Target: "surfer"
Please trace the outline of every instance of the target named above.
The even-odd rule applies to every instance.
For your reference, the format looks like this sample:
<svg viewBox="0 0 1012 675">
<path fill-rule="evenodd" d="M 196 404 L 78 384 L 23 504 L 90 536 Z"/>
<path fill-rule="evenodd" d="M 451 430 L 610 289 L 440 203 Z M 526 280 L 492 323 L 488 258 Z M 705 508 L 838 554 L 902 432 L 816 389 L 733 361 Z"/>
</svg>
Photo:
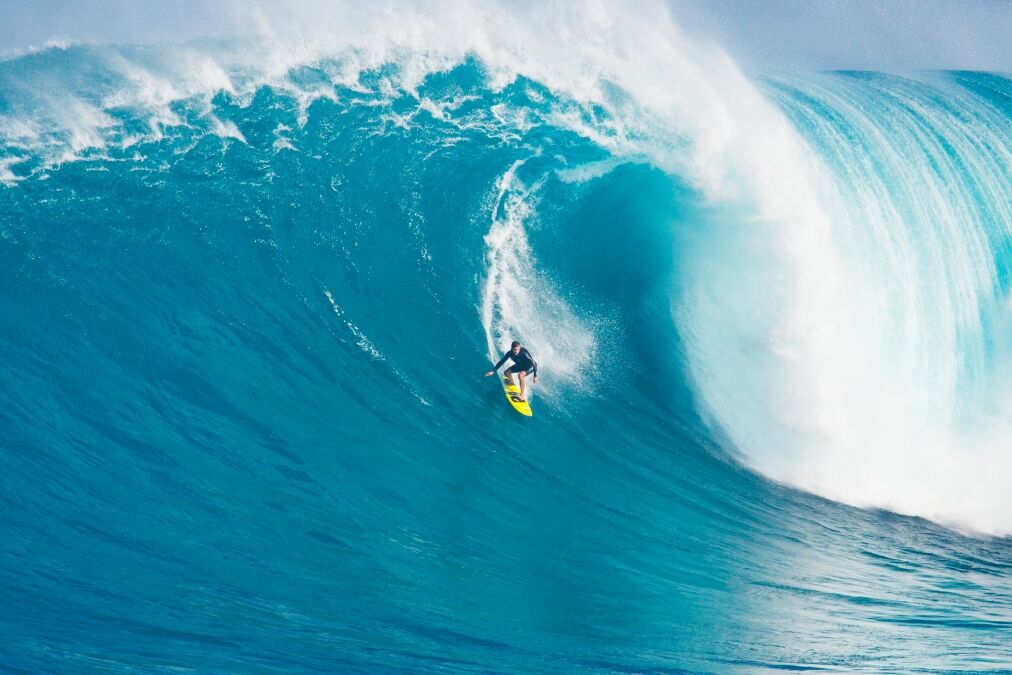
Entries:
<svg viewBox="0 0 1012 675">
<path fill-rule="evenodd" d="M 509 358 L 514 364 L 504 371 L 506 376 L 512 380 L 512 374 L 516 373 L 519 379 L 520 401 L 525 401 L 526 374 L 531 373 L 533 383 L 537 383 L 537 364 L 527 349 L 522 346 L 520 342 L 513 341 L 510 350 L 505 353 L 493 370 L 485 373 L 486 377 L 493 375 Z"/>
</svg>

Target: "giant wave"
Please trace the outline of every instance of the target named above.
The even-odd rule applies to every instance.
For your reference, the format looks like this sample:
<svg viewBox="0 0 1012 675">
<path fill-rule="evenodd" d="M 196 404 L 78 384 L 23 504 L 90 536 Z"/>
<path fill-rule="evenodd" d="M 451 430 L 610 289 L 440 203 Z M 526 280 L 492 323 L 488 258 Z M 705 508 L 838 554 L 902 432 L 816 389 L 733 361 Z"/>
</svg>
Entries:
<svg viewBox="0 0 1012 675">
<path fill-rule="evenodd" d="M 602 670 L 816 667 L 987 667 L 1007 660 L 1009 546 L 1010 514 L 1012 384 L 1011 80 L 991 73 L 745 75 L 720 49 L 682 35 L 661 6 L 532 9 L 523 21 L 507 6 L 437 3 L 439 21 L 407 9 L 337 9 L 317 19 L 325 29 L 158 47 L 59 44 L 0 62 L 0 246 L 5 294 L 0 336 L 4 481 L 7 660 L 19 668 L 189 667 L 212 668 Z M 512 338 L 524 340 L 544 366 L 531 425 L 514 418 L 480 374 Z"/>
</svg>

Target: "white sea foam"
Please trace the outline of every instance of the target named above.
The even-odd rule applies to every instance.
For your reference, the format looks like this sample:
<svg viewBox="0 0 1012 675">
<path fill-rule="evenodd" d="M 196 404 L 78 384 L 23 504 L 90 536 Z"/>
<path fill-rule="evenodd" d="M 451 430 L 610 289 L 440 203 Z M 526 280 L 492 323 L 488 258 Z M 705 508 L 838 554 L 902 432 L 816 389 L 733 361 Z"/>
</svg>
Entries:
<svg viewBox="0 0 1012 675">
<path fill-rule="evenodd" d="M 330 291 L 324 287 L 323 292 L 333 311 L 345 328 L 354 337 L 356 346 L 373 360 L 384 364 L 400 381 L 408 393 L 424 405 L 431 406 L 431 402 L 424 398 L 411 384 L 407 376 L 392 364 L 388 358 L 381 352 L 369 337 L 365 334 L 363 330 L 349 319 L 345 311 L 337 302 Z"/>
<path fill-rule="evenodd" d="M 525 162 L 517 161 L 500 177 L 491 209 L 492 224 L 485 238 L 487 267 L 482 291 L 481 318 L 487 341 L 489 358 L 497 362 L 513 340 L 529 345 L 539 363 L 551 365 L 538 389 L 549 394 L 557 393 L 563 386 L 578 386 L 593 375 L 591 368 L 597 348 L 595 334 L 587 319 L 578 317 L 562 298 L 554 284 L 539 271 L 527 237 L 527 228 L 536 215 L 538 185 L 526 186 L 517 178 L 517 171 Z"/>
<path fill-rule="evenodd" d="M 721 228 L 704 237 L 687 258 L 689 284 L 676 303 L 676 317 L 691 332 L 692 362 L 702 396 L 717 420 L 754 466 L 771 476 L 842 501 L 890 509 L 989 532 L 1011 532 L 1012 416 L 1007 320 L 1003 321 L 995 261 L 1012 222 L 1004 195 L 1012 189 L 1007 169 L 1008 139 L 992 131 L 1008 124 L 1004 117 L 953 88 L 937 89 L 929 83 L 890 82 L 883 97 L 875 85 L 849 84 L 839 77 L 806 90 L 821 105 L 812 110 L 821 152 L 836 174 L 812 173 L 833 227 L 824 247 L 792 242 L 814 266 L 803 274 L 790 275 L 775 229 L 748 242 Z M 837 275 L 837 287 L 820 302 L 797 303 L 824 268 Z M 846 132 L 822 120 L 827 108 L 851 126 Z M 974 126 L 958 122 L 976 117 Z"/>
<path fill-rule="evenodd" d="M 18 178 L 9 168 L 20 160 L 17 156 L 7 156 L 9 157 L 0 158 L 0 184 L 9 187 L 13 186 L 18 180 Z"/>
<path fill-rule="evenodd" d="M 347 317 L 345 312 L 335 300 L 329 290 L 324 289 L 324 293 L 334 312 L 354 338 L 358 348 L 375 360 L 384 361 L 385 357 L 363 331 Z"/>
<path fill-rule="evenodd" d="M 75 44 L 75 41 L 61 37 L 53 37 L 46 41 L 42 45 L 32 46 L 22 49 L 11 50 L 0 54 L 0 61 L 13 60 L 27 55 L 36 54 L 44 51 L 53 50 L 66 50 Z"/>
</svg>

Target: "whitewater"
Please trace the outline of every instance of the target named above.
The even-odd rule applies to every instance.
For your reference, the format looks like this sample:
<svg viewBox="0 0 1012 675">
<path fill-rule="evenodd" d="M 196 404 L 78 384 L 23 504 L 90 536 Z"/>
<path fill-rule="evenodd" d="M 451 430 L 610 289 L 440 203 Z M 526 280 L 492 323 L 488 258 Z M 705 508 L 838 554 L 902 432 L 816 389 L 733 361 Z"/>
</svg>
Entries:
<svg viewBox="0 0 1012 675">
<path fill-rule="evenodd" d="M 414 8 L 397 3 L 318 7 L 295 18 L 257 9 L 257 34 L 154 45 L 54 42 L 0 60 L 0 628 L 0 664 L 13 671 L 724 672 L 810 669 L 1006 672 L 1012 668 L 1012 82 L 1006 72 L 746 72 L 718 45 L 683 32 L 662 3 L 519 4 L 444 2 Z M 484 370 L 517 338 L 540 362 L 531 420 L 515 415 Z"/>
</svg>

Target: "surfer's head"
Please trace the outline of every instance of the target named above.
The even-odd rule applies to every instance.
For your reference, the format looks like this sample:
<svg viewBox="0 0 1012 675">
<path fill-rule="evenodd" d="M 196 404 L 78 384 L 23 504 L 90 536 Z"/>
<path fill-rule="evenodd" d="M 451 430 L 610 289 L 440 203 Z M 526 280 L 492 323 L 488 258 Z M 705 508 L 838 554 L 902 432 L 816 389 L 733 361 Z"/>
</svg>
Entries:
<svg viewBox="0 0 1012 675">
<path fill-rule="evenodd" d="M 519 351 L 521 347 L 521 343 L 516 341 L 513 341 L 511 346 L 511 350 L 515 353 L 519 352 Z"/>
</svg>

